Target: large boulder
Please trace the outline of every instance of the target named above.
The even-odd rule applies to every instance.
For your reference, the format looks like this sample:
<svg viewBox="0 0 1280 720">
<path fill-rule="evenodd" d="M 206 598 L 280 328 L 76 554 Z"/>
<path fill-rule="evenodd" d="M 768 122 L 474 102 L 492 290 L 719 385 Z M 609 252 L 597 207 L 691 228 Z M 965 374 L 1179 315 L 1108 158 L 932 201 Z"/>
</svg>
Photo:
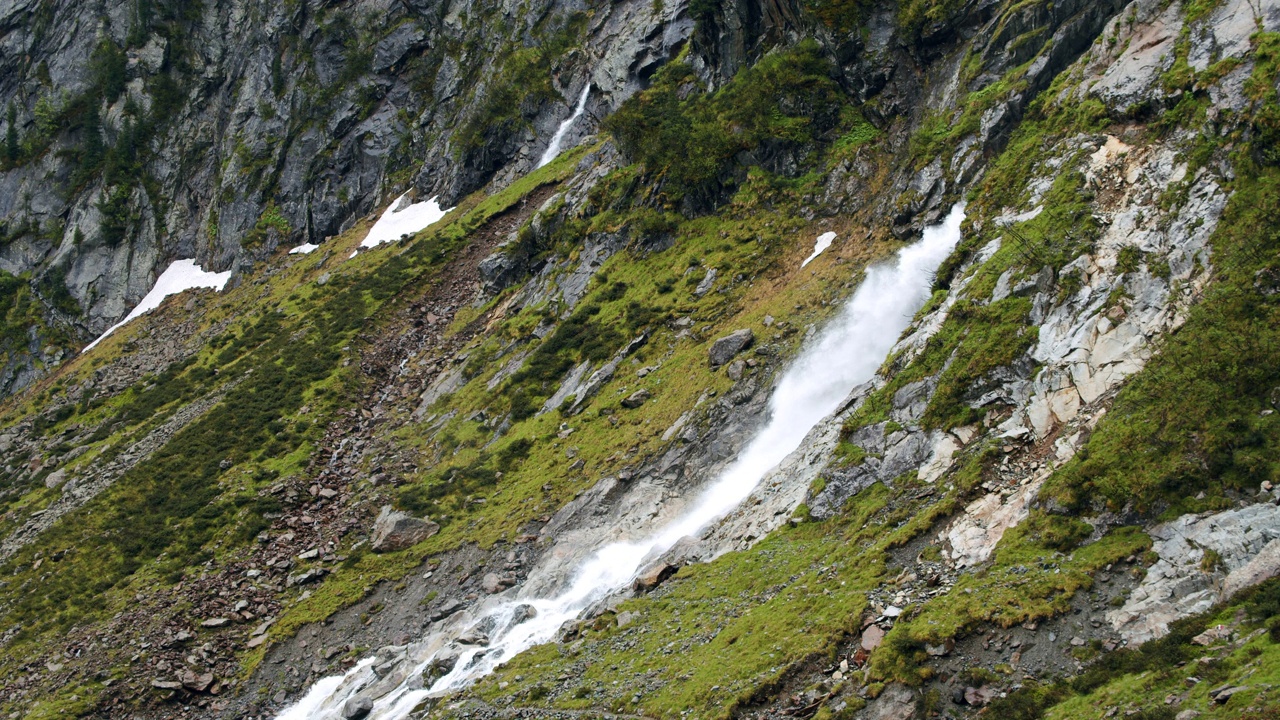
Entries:
<svg viewBox="0 0 1280 720">
<path fill-rule="evenodd" d="M 374 704 L 373 699 L 366 697 L 355 697 L 347 701 L 343 706 L 342 717 L 346 720 L 361 720 L 369 716 L 373 710 Z"/>
<path fill-rule="evenodd" d="M 633 589 L 638 592 L 647 592 L 657 587 L 675 574 L 679 568 L 672 564 L 665 562 L 659 562 L 635 578 L 633 582 Z"/>
<path fill-rule="evenodd" d="M 753 331 L 749 329 L 741 329 L 717 340 L 713 343 L 709 351 L 709 359 L 712 367 L 717 367 L 725 364 L 732 360 L 735 356 L 752 345 L 755 339 Z"/>
<path fill-rule="evenodd" d="M 431 521 L 415 517 L 404 512 L 395 510 L 390 506 L 383 506 L 379 515 L 375 522 L 370 547 L 376 552 L 391 552 L 409 547 L 436 534 L 440 530 L 439 525 Z"/>
<path fill-rule="evenodd" d="M 637 391 L 621 401 L 622 407 L 630 409 L 640 408 L 647 400 L 651 398 L 651 394 L 648 390 L 642 389 Z"/>
</svg>

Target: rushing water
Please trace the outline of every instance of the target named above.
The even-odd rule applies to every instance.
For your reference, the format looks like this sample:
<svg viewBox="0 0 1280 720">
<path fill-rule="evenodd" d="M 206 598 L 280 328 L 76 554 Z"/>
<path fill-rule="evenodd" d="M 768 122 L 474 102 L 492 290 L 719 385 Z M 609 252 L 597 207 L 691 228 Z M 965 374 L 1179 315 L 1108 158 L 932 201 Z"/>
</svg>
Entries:
<svg viewBox="0 0 1280 720">
<path fill-rule="evenodd" d="M 921 240 L 901 250 L 893 260 L 868 269 L 863 283 L 830 324 L 809 344 L 782 377 L 770 401 L 768 423 L 680 517 L 639 542 L 618 542 L 602 547 L 583 564 L 559 593 L 549 597 L 521 597 L 495 605 L 465 628 L 488 627 L 488 646 L 465 646 L 452 670 L 429 688 L 422 688 L 418 679 L 448 640 L 438 638 L 427 655 L 406 675 L 406 681 L 379 693 L 369 717 L 374 720 L 402 720 L 426 697 L 464 687 L 522 651 L 553 639 L 562 624 L 579 616 L 586 609 L 629 585 L 645 563 L 687 536 L 694 535 L 741 504 L 767 474 L 800 445 L 809 431 L 838 408 L 853 387 L 871 378 L 912 317 L 929 296 L 931 274 L 958 243 L 964 207 L 957 205 L 940 225 L 926 229 Z M 344 676 L 321 679 L 302 700 L 279 716 L 278 720 L 328 720 L 342 717 L 343 704 L 378 680 L 366 659 Z"/>
<path fill-rule="evenodd" d="M 583 114 L 591 87 L 591 83 L 587 83 L 576 107 L 571 116 L 561 123 L 536 167 L 540 168 L 551 162 L 561 153 L 563 140 L 569 130 L 577 119 Z"/>
</svg>

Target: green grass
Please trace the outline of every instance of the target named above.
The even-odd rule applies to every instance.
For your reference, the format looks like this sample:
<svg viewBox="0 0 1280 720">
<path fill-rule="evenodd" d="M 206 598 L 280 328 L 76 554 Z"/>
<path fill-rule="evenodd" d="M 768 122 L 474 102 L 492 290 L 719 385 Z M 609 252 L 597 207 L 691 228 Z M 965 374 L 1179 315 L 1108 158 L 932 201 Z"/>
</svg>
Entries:
<svg viewBox="0 0 1280 720">
<path fill-rule="evenodd" d="M 330 417 L 356 397 L 352 373 L 343 366 L 358 332 L 406 290 L 426 281 L 468 239 L 468 233 L 536 188 L 566 178 L 587 148 L 566 153 L 560 160 L 491 197 L 475 198 L 449 219 L 410 242 L 343 263 L 323 289 L 312 283 L 325 259 L 280 257 L 287 268 L 273 276 L 265 297 L 251 282 L 212 300 L 204 311 L 205 328 L 229 320 L 229 326 L 193 356 L 105 401 L 65 405 L 64 411 L 46 417 L 40 431 L 52 435 L 76 424 L 99 428 L 75 466 L 104 461 L 164 422 L 177 409 L 242 379 L 224 400 L 119 479 L 114 485 L 48 530 L 3 565 L 7 582 L 0 590 L 0 623 L 20 630 L 4 649 L 4 662 L 28 656 L 54 636 L 99 621 L 124 608 L 138 592 L 171 586 L 206 561 L 236 557 L 268 522 L 263 515 L 280 511 L 277 501 L 259 493 L 278 478 L 302 472 Z M 278 634 L 325 616 L 362 596 L 366 586 L 361 577 L 402 574 L 419 561 L 405 556 L 363 559 L 356 572 L 338 573 L 311 606 L 296 606 L 273 629 Z M 171 311 L 162 310 L 113 335 L 88 357 L 75 359 L 60 376 L 45 381 L 42 395 L 30 394 L 5 409 L 10 423 L 86 376 L 101 359 L 128 346 L 131 336 Z M 10 527 L 46 506 L 59 494 L 38 484 L 34 490 L 5 498 L 18 513 Z M 58 573 L 49 573 L 34 560 L 56 556 Z M 360 228 L 332 244 L 359 242 Z"/>
<path fill-rule="evenodd" d="M 624 602 L 617 611 L 637 613 L 637 620 L 619 629 L 611 612 L 587 624 L 583 642 L 570 645 L 549 644 L 527 651 L 481 682 L 473 692 L 494 704 L 575 709 L 621 708 L 654 717 L 724 718 L 763 689 L 775 685 L 797 662 L 828 657 L 838 642 L 857 631 L 866 606 L 866 592 L 884 580 L 886 551 L 926 530 L 935 516 L 924 511 L 925 523 L 906 522 L 925 508 L 878 484 L 857 495 L 843 516 L 823 523 L 805 523 L 773 534 L 749 550 L 727 554 L 708 564 L 687 567 L 653 594 Z M 555 686 L 555 676 L 572 666 L 572 686 L 534 701 L 531 688 Z M 655 682 L 660 689 L 631 704 L 633 690 L 639 682 Z"/>
<path fill-rule="evenodd" d="M 1177 711 L 1192 710 L 1208 720 L 1244 718 L 1251 720 L 1273 717 L 1280 711 L 1280 645 L 1275 631 L 1280 583 L 1273 580 L 1209 611 L 1174 623 L 1166 636 L 1133 649 L 1123 649 L 1103 656 L 1074 678 L 1026 683 L 1023 688 L 992 704 L 987 715 L 1000 720 L 1063 720 L 1078 718 L 1103 720 L 1116 707 L 1123 715 L 1151 718 L 1172 717 Z M 1217 643 L 1208 647 L 1191 643 L 1191 639 L 1208 628 L 1220 624 L 1231 626 L 1242 643 Z M 1220 687 L 1241 685 L 1249 688 L 1222 705 L 1211 700 L 1207 693 Z M 1165 704 L 1165 697 L 1186 695 L 1175 707 Z"/>
<path fill-rule="evenodd" d="M 557 332 L 580 334 L 585 323 L 594 328 L 618 328 L 596 356 L 604 359 L 646 327 L 651 339 L 577 415 L 565 417 L 558 412 L 516 418 L 500 440 L 484 449 L 494 430 L 468 418 L 481 409 L 495 419 L 535 404 L 553 392 L 561 377 L 538 363 L 563 367 L 563 356 L 577 360 L 584 346 L 568 337 L 537 341 L 528 334 L 555 311 L 536 307 L 500 319 L 487 334 L 468 345 L 470 380 L 436 410 L 457 410 L 457 416 L 432 437 L 412 422 L 394 434 L 397 446 L 421 454 L 423 470 L 408 477 L 397 502 L 442 523 L 442 532 L 412 549 L 386 555 L 359 554 L 284 613 L 271 632 L 282 638 L 359 600 L 379 581 L 399 578 L 432 555 L 469 542 L 485 547 L 516 539 L 527 522 L 556 510 L 599 478 L 652 456 L 663 448 L 662 433 L 706 391 L 725 393 L 732 385 L 723 372 L 713 372 L 705 358 L 710 341 L 738 327 L 752 327 L 762 334 L 764 315 L 792 318 L 793 327 L 769 340 L 778 355 L 789 356 L 800 339 L 793 326 L 822 320 L 834 307 L 825 301 L 847 285 L 848 269 L 824 260 L 811 266 L 815 274 L 794 275 L 778 269 L 778 262 L 798 263 L 803 253 L 786 239 L 807 226 L 797 210 L 804 191 L 755 173 L 719 216 L 680 221 L 673 229 L 677 244 L 663 253 L 644 250 L 644 235 L 605 264 L 578 307 L 581 323 L 563 319 Z M 466 219 L 482 212 L 490 216 L 543 183 L 535 177 L 493 203 L 462 207 L 449 226 L 433 231 L 443 237 L 467 237 L 461 228 L 480 224 Z M 695 298 L 681 275 L 692 266 L 700 279 L 704 267 L 734 268 L 745 277 L 729 291 Z M 487 383 L 507 358 L 493 360 L 495 348 L 513 341 L 533 348 L 523 373 L 490 390 Z M 630 210 L 588 220 L 602 230 L 626 231 L 633 223 Z M 862 264 L 888 251 L 881 243 L 845 248 L 846 257 Z M 678 339 L 667 319 L 689 315 L 702 330 L 697 337 Z M 640 409 L 621 410 L 620 399 L 643 386 L 654 396 Z M 568 154 L 543 169 L 561 178 L 579 159 Z M 566 448 L 574 447 L 585 468 L 571 472 Z M 572 254 L 576 248 L 561 240 L 546 252 Z M 635 377 L 636 367 L 661 366 L 642 380 Z M 556 437 L 562 422 L 575 429 L 566 441 Z M 246 673 L 261 659 L 262 652 L 247 656 Z"/>
<path fill-rule="evenodd" d="M 1007 532 L 998 545 L 991 565 L 963 574 L 947 594 L 930 599 L 918 609 L 909 609 L 906 621 L 900 621 L 886 637 L 884 645 L 872 655 L 871 666 L 875 677 L 917 684 L 931 676 L 923 646 L 962 636 L 985 623 L 1006 627 L 1033 620 L 1044 619 L 1068 611 L 1075 592 L 1092 586 L 1092 575 L 1105 566 L 1150 548 L 1150 539 L 1137 527 L 1116 528 L 1098 541 L 1068 553 L 1061 551 L 1082 539 L 1082 528 L 1072 525 L 1081 521 L 1037 516 Z"/>
<path fill-rule="evenodd" d="M 1211 503 L 1229 490 L 1253 490 L 1262 480 L 1280 481 L 1280 416 L 1273 412 L 1272 388 L 1280 386 L 1280 371 L 1273 359 L 1280 356 L 1280 303 L 1255 288 L 1257 273 L 1279 271 L 1280 232 L 1273 223 L 1280 209 L 1280 170 L 1266 167 L 1257 177 L 1241 180 L 1212 240 L 1216 278 L 1179 332 L 1169 337 L 1145 369 L 1122 392 L 1084 451 L 1047 486 L 1046 491 L 1075 508 L 1101 504 L 1117 508 L 1132 503 L 1142 509 L 1165 508 L 1168 516 L 1210 507 L 1193 498 L 1203 490 Z"/>
</svg>

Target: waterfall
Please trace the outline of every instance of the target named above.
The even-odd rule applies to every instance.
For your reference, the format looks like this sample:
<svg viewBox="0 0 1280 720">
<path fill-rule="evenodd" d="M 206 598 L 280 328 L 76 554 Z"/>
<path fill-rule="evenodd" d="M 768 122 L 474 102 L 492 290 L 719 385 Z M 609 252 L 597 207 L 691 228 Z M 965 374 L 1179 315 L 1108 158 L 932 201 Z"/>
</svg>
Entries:
<svg viewBox="0 0 1280 720">
<path fill-rule="evenodd" d="M 464 687 L 527 648 L 552 640 L 563 623 L 576 618 L 593 604 L 629 586 L 646 560 L 666 551 L 684 537 L 698 533 L 742 503 L 768 473 L 797 448 L 814 427 L 836 410 L 855 386 L 871 379 L 913 316 L 930 296 L 930 276 L 958 243 L 965 209 L 958 203 L 940 225 L 925 229 L 921 240 L 899 251 L 894 260 L 869 268 L 861 285 L 835 318 L 802 351 L 782 377 L 770 401 L 768 422 L 735 459 L 698 497 L 682 516 L 638 542 L 618 542 L 600 548 L 572 577 L 568 585 L 551 598 L 523 597 L 504 602 L 482 614 L 462 630 L 482 625 L 491 628 L 487 647 L 465 647 L 450 672 L 426 689 L 413 685 L 449 640 L 436 638 L 425 645 L 432 650 L 406 674 L 407 680 L 375 697 L 369 720 L 403 720 L 425 697 Z M 341 718 L 344 703 L 377 680 L 367 659 L 343 676 L 321 679 L 303 699 L 280 715 L 277 720 L 330 720 Z"/>
<path fill-rule="evenodd" d="M 583 91 L 575 110 L 566 120 L 562 122 L 553 136 L 548 146 L 537 165 L 540 168 L 552 162 L 561 152 L 562 143 L 568 131 L 576 120 L 583 114 L 592 84 L 588 82 Z"/>
</svg>

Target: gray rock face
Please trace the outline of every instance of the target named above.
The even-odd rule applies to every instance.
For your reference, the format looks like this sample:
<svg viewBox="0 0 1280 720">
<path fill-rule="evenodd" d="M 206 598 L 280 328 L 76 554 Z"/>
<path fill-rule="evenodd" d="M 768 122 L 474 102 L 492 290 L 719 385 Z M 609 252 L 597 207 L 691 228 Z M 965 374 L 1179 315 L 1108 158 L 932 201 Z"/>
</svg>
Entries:
<svg viewBox="0 0 1280 720">
<path fill-rule="evenodd" d="M 317 0 L 261 6 L 248 0 L 207 3 L 179 12 L 175 27 L 137 25 L 134 0 L 108 0 L 93 8 L 66 0 L 40 4 L 41 22 L 34 22 L 35 2 L 0 3 L 0 111 L 13 106 L 18 138 L 41 150 L 0 171 L 1 270 L 62 284 L 80 309 L 61 319 L 84 341 L 119 320 L 145 295 L 164 266 L 176 258 L 194 257 L 206 270 L 246 270 L 284 244 L 323 243 L 405 190 L 406 168 L 426 197 L 438 194 L 446 206 L 496 177 L 499 187 L 529 171 L 586 84 L 591 83 L 590 103 L 563 144 L 567 149 L 594 133 L 601 118 L 644 85 L 648 77 L 687 41 L 694 25 L 680 2 L 658 10 L 647 0 L 628 0 L 605 7 L 573 38 L 577 50 L 557 62 L 551 92 L 564 94 L 564 105 L 544 99 L 537 87 L 514 109 L 515 132 L 505 123 L 480 123 L 479 142 L 456 144 L 449 139 L 487 115 L 512 47 L 536 45 L 545 33 L 560 32 L 582 7 L 566 0 L 537 0 L 532 7 L 501 10 L 510 22 L 496 23 L 470 1 L 450 7 L 413 0 L 365 0 L 336 4 Z M 93 69 L 99 43 L 115 44 L 123 53 L 123 91 L 99 106 L 102 145 L 112 151 L 149 110 L 149 135 L 138 140 L 141 181 L 82 173 L 77 159 L 87 133 L 50 130 L 37 118 L 97 91 Z M 42 373 L 48 359 L 31 356 L 10 372 L 25 385 Z M 353 44 L 367 49 L 367 55 L 350 58 Z M 183 35 L 183 44 L 170 43 L 173 31 Z M 8 131 L 8 117 L 0 112 L 0 129 Z"/>
<path fill-rule="evenodd" d="M 707 294 L 714 286 L 718 273 L 717 268 L 710 268 L 694 290 L 695 297 L 701 297 Z"/>
<path fill-rule="evenodd" d="M 436 534 L 440 529 L 438 524 L 412 516 L 405 512 L 393 510 L 390 506 L 383 506 L 375 523 L 369 546 L 376 552 L 391 552 L 409 547 Z"/>
<path fill-rule="evenodd" d="M 373 709 L 374 703 L 372 699 L 365 697 L 358 697 L 347 701 L 343 706 L 342 717 L 346 720 L 361 720 L 369 716 Z"/>
<path fill-rule="evenodd" d="M 901 684 L 895 683 L 888 686 L 882 694 L 868 707 L 866 717 L 876 720 L 909 720 L 915 717 L 918 705 L 914 692 L 909 688 Z"/>
<path fill-rule="evenodd" d="M 633 393 L 621 401 L 621 405 L 625 408 L 632 409 L 640 407 L 651 397 L 651 393 L 647 390 L 642 389 Z"/>
<path fill-rule="evenodd" d="M 67 474 L 65 469 L 59 469 L 45 477 L 45 486 L 50 489 L 59 487 L 61 485 L 67 480 Z"/>
<path fill-rule="evenodd" d="M 1161 557 L 1148 571 L 1141 585 L 1136 588 L 1123 607 L 1108 613 L 1108 620 L 1130 642 L 1141 642 L 1164 635 L 1170 624 L 1178 619 L 1204 611 L 1242 589 L 1274 576 L 1280 567 L 1280 508 L 1271 501 L 1205 516 L 1187 515 L 1152 529 L 1153 550 Z"/>
<path fill-rule="evenodd" d="M 728 363 L 738 354 L 752 345 L 755 338 L 753 331 L 749 329 L 741 329 L 715 341 L 709 351 L 709 361 L 714 368 Z"/>
<path fill-rule="evenodd" d="M 514 584 L 514 579 L 507 576 L 496 573 L 486 573 L 482 579 L 481 583 L 481 587 L 487 594 L 495 594 Z"/>
</svg>

